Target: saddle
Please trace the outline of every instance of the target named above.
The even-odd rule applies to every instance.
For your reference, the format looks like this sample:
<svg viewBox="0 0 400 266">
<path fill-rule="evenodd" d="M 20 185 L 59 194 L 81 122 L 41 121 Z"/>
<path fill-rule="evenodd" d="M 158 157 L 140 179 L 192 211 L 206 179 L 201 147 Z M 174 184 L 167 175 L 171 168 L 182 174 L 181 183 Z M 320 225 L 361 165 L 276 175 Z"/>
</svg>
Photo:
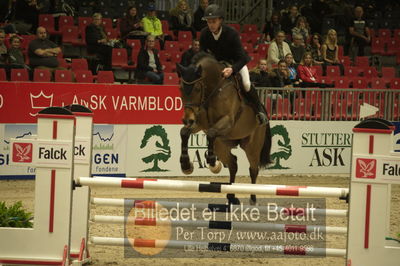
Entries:
<svg viewBox="0 0 400 266">
<path fill-rule="evenodd" d="M 230 75 L 232 76 L 228 79 L 235 83 L 235 87 L 237 91 L 239 97 L 241 101 L 242 101 L 244 97 L 243 95 L 244 91 L 245 93 L 242 80 L 242 76 L 238 73 L 234 73 L 236 74 Z M 233 67 L 231 66 L 233 65 L 226 61 L 222 61 L 218 62 L 220 63 L 225 67 Z"/>
</svg>

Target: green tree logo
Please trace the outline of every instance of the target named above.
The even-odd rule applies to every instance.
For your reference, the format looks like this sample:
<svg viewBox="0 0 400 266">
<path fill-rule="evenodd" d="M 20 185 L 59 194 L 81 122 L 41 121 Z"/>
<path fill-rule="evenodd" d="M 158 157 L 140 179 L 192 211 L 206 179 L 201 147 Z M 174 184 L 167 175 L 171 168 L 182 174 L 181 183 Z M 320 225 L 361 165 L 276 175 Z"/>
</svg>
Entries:
<svg viewBox="0 0 400 266">
<path fill-rule="evenodd" d="M 291 148 L 289 135 L 287 129 L 282 125 L 276 125 L 278 126 L 274 126 L 271 130 L 272 142 L 272 146 L 271 150 L 274 152 L 271 155 L 271 159 L 273 160 L 275 164 L 267 168 L 272 169 L 290 169 L 289 167 L 285 167 L 281 165 L 281 159 L 283 159 L 287 160 L 292 154 L 292 148 Z"/>
<path fill-rule="evenodd" d="M 154 162 L 151 168 L 143 170 L 142 172 L 159 172 L 168 171 L 170 170 L 161 169 L 158 165 L 160 161 L 166 162 L 171 156 L 171 152 L 169 144 L 168 136 L 165 130 L 162 126 L 158 125 L 147 129 L 146 130 L 140 146 L 141 149 L 145 149 L 145 151 L 148 155 L 142 159 L 143 162 L 148 163 Z"/>
</svg>

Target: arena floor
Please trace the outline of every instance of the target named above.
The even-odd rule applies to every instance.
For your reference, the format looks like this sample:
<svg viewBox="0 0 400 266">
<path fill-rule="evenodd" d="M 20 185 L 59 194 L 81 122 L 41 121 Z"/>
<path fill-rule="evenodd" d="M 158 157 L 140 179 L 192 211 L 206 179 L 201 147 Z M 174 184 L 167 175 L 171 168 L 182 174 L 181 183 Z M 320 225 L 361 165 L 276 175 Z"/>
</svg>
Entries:
<svg viewBox="0 0 400 266">
<path fill-rule="evenodd" d="M 345 259 L 339 258 L 318 258 L 302 257 L 291 258 L 287 256 L 283 258 L 255 258 L 248 254 L 241 258 L 234 256 L 230 258 L 137 258 L 124 258 L 124 252 L 122 247 L 114 246 L 100 246 L 90 245 L 90 254 L 92 258 L 92 265 L 212 265 L 274 265 L 278 266 L 289 265 L 293 266 L 334 265 L 345 265 Z M 343 177 L 315 176 L 311 177 L 297 176 L 267 176 L 263 177 L 259 177 L 258 183 L 271 184 L 299 185 L 337 187 L 348 187 L 348 177 Z M 6 181 L 2 180 L 0 183 L 0 201 L 5 201 L 11 203 L 21 200 L 25 208 L 31 211 L 34 209 L 34 181 L 15 181 L 17 180 Z M 92 197 L 117 198 L 171 198 L 171 193 L 161 191 L 157 191 L 110 188 L 92 188 Z M 400 186 L 395 186 L 392 190 L 392 199 L 391 230 L 392 236 L 400 232 Z M 124 231 L 123 225 L 99 224 L 91 224 L 90 230 L 92 235 L 114 237 L 123 237 Z M 122 208 L 115 207 L 93 206 L 91 214 L 110 215 L 123 215 Z M 346 239 L 344 235 L 328 235 L 327 242 L 327 247 L 332 248 L 345 248 L 346 244 Z M 205 194 L 180 192 L 174 192 L 172 197 L 181 198 L 210 197 L 209 203 L 213 201 L 210 199 L 221 196 L 216 194 Z M 345 202 L 334 198 L 328 198 L 326 202 L 328 209 L 346 209 L 347 205 Z M 347 226 L 347 221 L 343 218 L 327 218 L 327 225 L 343 227 Z M 226 182 L 226 178 L 207 177 L 190 179 L 195 180 Z M 238 177 L 237 183 L 247 183 L 250 181 L 245 177 Z M 244 204 L 247 204 L 248 195 L 237 195 L 242 199 Z"/>
</svg>

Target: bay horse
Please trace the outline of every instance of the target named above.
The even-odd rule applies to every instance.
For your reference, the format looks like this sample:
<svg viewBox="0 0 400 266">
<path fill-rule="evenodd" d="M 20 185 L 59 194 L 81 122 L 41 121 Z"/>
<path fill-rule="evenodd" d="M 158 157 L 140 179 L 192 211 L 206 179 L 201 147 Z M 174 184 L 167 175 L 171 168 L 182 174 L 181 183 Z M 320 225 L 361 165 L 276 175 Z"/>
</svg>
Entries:
<svg viewBox="0 0 400 266">
<path fill-rule="evenodd" d="M 225 79 L 222 75 L 224 65 L 208 54 L 201 52 L 193 58 L 193 64 L 187 67 L 177 64 L 177 71 L 180 78 L 180 90 L 184 108 L 184 112 L 182 120 L 184 125 L 180 131 L 181 139 L 181 152 L 180 161 L 181 169 L 184 174 L 191 174 L 193 170 L 193 164 L 190 160 L 188 152 L 188 141 L 191 134 L 196 133 L 202 130 L 206 133 L 208 143 L 206 160 L 212 173 L 219 173 L 222 167 L 221 162 L 228 167 L 230 176 L 230 184 L 234 183 L 238 167 L 236 156 L 231 153 L 231 149 L 239 145 L 244 150 L 250 165 L 249 170 L 252 184 L 256 183 L 257 178 L 260 167 L 265 167 L 270 161 L 271 136 L 269 123 L 260 125 L 253 109 L 242 98 L 238 87 L 239 82 L 235 82 L 234 78 Z M 232 194 L 227 194 L 228 204 L 238 204 L 241 202 Z M 256 195 L 251 195 L 249 204 L 256 204 Z"/>
</svg>

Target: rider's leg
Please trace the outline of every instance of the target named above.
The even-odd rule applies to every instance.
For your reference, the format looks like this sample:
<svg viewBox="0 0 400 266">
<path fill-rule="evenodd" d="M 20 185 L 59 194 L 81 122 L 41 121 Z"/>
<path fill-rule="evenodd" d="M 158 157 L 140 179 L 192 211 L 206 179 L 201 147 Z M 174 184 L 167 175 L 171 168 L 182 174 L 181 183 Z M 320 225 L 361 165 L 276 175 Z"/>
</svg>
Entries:
<svg viewBox="0 0 400 266">
<path fill-rule="evenodd" d="M 239 72 L 241 75 L 244 89 L 246 93 L 245 94 L 246 99 L 250 102 L 250 104 L 254 110 L 261 124 L 265 124 L 267 121 L 267 115 L 264 107 L 261 103 L 255 88 L 251 83 L 250 80 L 249 72 L 247 66 L 244 66 Z"/>
</svg>

